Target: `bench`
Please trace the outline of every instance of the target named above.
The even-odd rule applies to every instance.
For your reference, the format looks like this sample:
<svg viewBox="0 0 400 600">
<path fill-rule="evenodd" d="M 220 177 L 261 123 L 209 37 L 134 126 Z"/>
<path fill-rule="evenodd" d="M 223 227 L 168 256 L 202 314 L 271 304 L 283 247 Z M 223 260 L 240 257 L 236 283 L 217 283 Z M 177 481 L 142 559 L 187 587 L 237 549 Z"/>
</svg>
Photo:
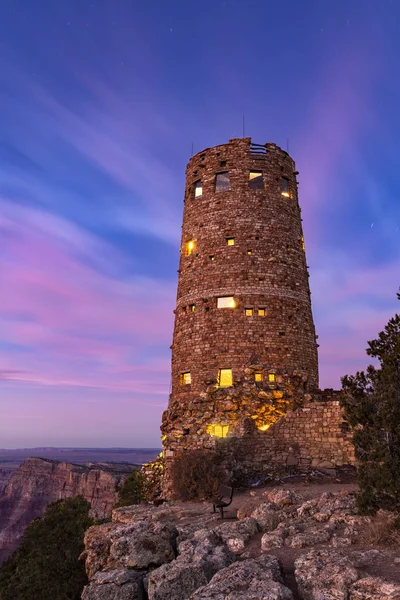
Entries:
<svg viewBox="0 0 400 600">
<path fill-rule="evenodd" d="M 218 496 L 209 500 L 209 503 L 213 504 L 213 512 L 215 513 L 217 508 L 219 509 L 222 520 L 224 517 L 224 508 L 228 507 L 232 503 L 233 495 L 233 487 L 225 485 L 220 485 L 218 489 Z"/>
</svg>

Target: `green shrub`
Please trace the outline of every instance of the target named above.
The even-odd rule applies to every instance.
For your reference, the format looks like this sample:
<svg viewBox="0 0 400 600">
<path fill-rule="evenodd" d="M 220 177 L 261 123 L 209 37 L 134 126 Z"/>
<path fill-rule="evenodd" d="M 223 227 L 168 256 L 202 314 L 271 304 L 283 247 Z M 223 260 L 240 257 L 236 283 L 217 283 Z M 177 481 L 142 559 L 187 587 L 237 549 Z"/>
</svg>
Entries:
<svg viewBox="0 0 400 600">
<path fill-rule="evenodd" d="M 84 549 L 84 534 L 87 528 L 95 523 L 89 516 L 90 505 L 82 496 L 52 503 L 47 508 L 43 518 L 34 520 L 26 529 L 19 548 L 0 568 L 0 600 L 79 600 L 84 586 L 87 582 L 84 563 L 79 557 Z"/>
<path fill-rule="evenodd" d="M 197 450 L 184 452 L 181 456 L 176 457 L 173 462 L 171 468 L 171 479 L 175 498 L 182 501 L 197 500 L 203 500 L 211 497 L 216 494 L 219 484 L 224 483 L 226 477 L 226 473 L 222 466 L 220 457 L 216 452 L 209 450 Z"/>
<path fill-rule="evenodd" d="M 127 478 L 121 487 L 117 488 L 119 496 L 119 500 L 115 508 L 139 504 L 146 500 L 145 481 L 145 475 L 139 470 L 134 470 Z"/>
<path fill-rule="evenodd" d="M 356 456 L 359 462 L 358 479 L 360 490 L 357 500 L 359 511 L 365 514 L 372 514 L 381 509 L 400 512 L 400 316 L 396 314 L 387 324 L 376 340 L 368 342 L 367 354 L 379 360 L 379 368 L 370 365 L 365 372 L 358 372 L 353 376 L 346 376 L 342 378 L 343 391 L 342 400 L 345 416 L 352 429 Z"/>
</svg>

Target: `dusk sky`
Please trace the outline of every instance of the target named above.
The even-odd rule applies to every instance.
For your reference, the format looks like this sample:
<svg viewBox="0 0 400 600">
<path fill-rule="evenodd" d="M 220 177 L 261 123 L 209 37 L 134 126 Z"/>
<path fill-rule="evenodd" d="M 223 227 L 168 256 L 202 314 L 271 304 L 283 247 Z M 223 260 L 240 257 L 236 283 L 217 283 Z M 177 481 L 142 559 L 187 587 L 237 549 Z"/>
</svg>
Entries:
<svg viewBox="0 0 400 600">
<path fill-rule="evenodd" d="M 242 136 L 242 118 L 245 114 L 246 132 L 257 143 L 274 142 L 291 152 L 299 171 L 299 190 L 319 351 L 321 387 L 340 388 L 340 377 L 368 365 L 365 347 L 400 307 L 396 295 L 400 282 L 400 5 L 396 0 L 156 0 L 2 0 L 0 10 L 0 448 L 39 446 L 159 446 L 161 414 L 166 407 L 170 385 L 170 359 L 186 163 L 193 152 Z"/>
</svg>

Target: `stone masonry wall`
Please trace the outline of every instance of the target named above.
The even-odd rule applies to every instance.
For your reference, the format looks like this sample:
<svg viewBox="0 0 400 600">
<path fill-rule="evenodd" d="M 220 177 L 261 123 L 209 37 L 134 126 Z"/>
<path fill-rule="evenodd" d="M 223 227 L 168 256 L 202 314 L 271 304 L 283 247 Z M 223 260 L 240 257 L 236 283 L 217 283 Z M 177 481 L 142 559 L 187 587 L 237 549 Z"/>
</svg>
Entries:
<svg viewBox="0 0 400 600">
<path fill-rule="evenodd" d="M 290 411 L 267 431 L 261 432 L 250 426 L 247 432 L 239 438 L 227 440 L 226 450 L 231 450 L 240 464 L 240 470 L 246 472 L 267 472 L 276 467 L 291 467 L 295 466 L 301 469 L 314 468 L 332 468 L 349 464 L 356 465 L 353 443 L 338 400 L 309 402 L 302 407 Z"/>
<path fill-rule="evenodd" d="M 327 398 L 318 389 L 318 360 L 300 208 L 298 201 L 295 163 L 287 153 L 272 143 L 257 146 L 248 138 L 241 138 L 203 151 L 192 157 L 187 166 L 178 285 L 172 352 L 172 390 L 161 428 L 166 469 L 166 490 L 170 462 L 182 452 L 222 445 L 231 456 L 239 457 L 244 471 L 253 471 L 265 467 L 290 465 L 313 466 L 323 463 L 338 465 L 353 461 L 351 443 L 341 429 L 342 419 L 336 398 Z M 222 368 L 232 372 L 232 381 L 225 387 L 220 385 L 218 374 Z M 218 299 L 231 298 L 228 307 L 218 307 Z M 222 178 L 226 185 L 222 192 L 217 185 Z M 258 184 L 251 183 L 256 174 Z"/>
<path fill-rule="evenodd" d="M 227 144 L 207 149 L 191 158 L 188 164 L 175 322 L 172 350 L 172 395 L 184 406 L 216 378 L 219 368 L 231 368 L 234 376 L 241 376 L 248 365 L 261 363 L 266 374 L 273 369 L 297 370 L 303 373 L 306 389 L 318 387 L 317 344 L 312 316 L 307 266 L 302 243 L 303 236 L 300 209 L 298 203 L 295 165 L 289 155 L 274 144 L 265 144 L 261 153 L 253 153 L 250 138 L 232 140 Z M 215 191 L 216 175 L 221 172 L 229 173 L 231 189 L 225 191 Z M 260 171 L 263 176 L 263 189 L 249 189 L 249 171 Z M 217 308 L 217 297 L 234 296 L 235 308 Z M 181 375 L 190 371 L 192 384 L 182 386 Z M 288 182 L 289 198 L 282 195 L 282 177 Z M 194 188 L 196 181 L 201 181 L 202 194 L 196 198 Z M 253 316 L 246 316 L 244 308 L 253 308 Z M 193 242 L 193 252 L 187 254 L 187 243 Z M 227 238 L 234 238 L 234 245 L 227 245 Z M 265 315 L 258 316 L 258 308 L 265 309 Z"/>
</svg>

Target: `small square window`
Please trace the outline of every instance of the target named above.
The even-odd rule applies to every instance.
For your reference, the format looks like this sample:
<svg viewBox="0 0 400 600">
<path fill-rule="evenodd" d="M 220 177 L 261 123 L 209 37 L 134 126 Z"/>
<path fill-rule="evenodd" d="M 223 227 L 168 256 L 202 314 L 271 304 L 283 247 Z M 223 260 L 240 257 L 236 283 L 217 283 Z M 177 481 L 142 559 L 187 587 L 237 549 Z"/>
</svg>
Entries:
<svg viewBox="0 0 400 600">
<path fill-rule="evenodd" d="M 233 296 L 228 296 L 230 297 L 218 297 L 217 300 L 217 308 L 235 308 L 236 304 Z"/>
<path fill-rule="evenodd" d="M 230 369 L 220 369 L 218 373 L 218 386 L 221 387 L 228 387 L 232 386 L 233 379 L 232 378 L 232 370 Z"/>
<path fill-rule="evenodd" d="M 190 312 L 195 312 L 195 304 L 190 304 L 189 307 Z"/>
<path fill-rule="evenodd" d="M 258 316 L 260 316 L 264 317 L 266 313 L 265 308 L 258 308 Z"/>
<path fill-rule="evenodd" d="M 275 383 L 276 379 L 275 373 L 269 373 L 268 378 L 269 382 L 271 383 Z"/>
<path fill-rule="evenodd" d="M 283 177 L 281 179 L 281 195 L 286 197 L 290 197 L 289 185 L 289 181 L 287 178 Z"/>
<path fill-rule="evenodd" d="M 202 183 L 201 180 L 199 180 L 194 183 L 194 197 L 196 198 L 202 196 L 203 191 L 202 187 Z"/>
<path fill-rule="evenodd" d="M 186 306 L 183 306 L 182 308 L 182 312 L 185 313 L 186 313 Z"/>
<path fill-rule="evenodd" d="M 225 160 L 221 161 L 220 162 L 220 167 L 226 167 L 227 163 L 227 161 Z"/>
<path fill-rule="evenodd" d="M 255 382 L 262 382 L 263 380 L 263 376 L 262 372 L 257 372 L 254 374 L 254 378 Z"/>
<path fill-rule="evenodd" d="M 210 255 L 209 257 L 211 261 L 214 261 L 215 260 L 215 256 L 214 255 Z"/>
<path fill-rule="evenodd" d="M 247 252 L 248 255 L 252 255 L 253 252 L 252 249 L 248 249 Z"/>
<path fill-rule="evenodd" d="M 233 246 L 235 243 L 235 239 L 233 238 L 226 238 L 226 242 L 228 246 Z"/>
<path fill-rule="evenodd" d="M 191 372 L 185 372 L 180 374 L 180 381 L 181 385 L 188 385 L 192 383 L 191 376 Z"/>
<path fill-rule="evenodd" d="M 195 246 L 195 244 L 194 240 L 190 240 L 186 243 L 185 248 L 185 252 L 186 256 L 188 256 L 192 254 L 194 250 Z"/>
<path fill-rule="evenodd" d="M 245 316 L 253 316 L 253 309 L 251 308 L 245 308 Z"/>
<path fill-rule="evenodd" d="M 248 187 L 251 189 L 256 189 L 260 190 L 264 189 L 263 174 L 262 172 L 258 171 L 250 171 L 249 176 Z"/>
<path fill-rule="evenodd" d="M 230 172 L 221 172 L 223 173 L 218 173 L 216 174 L 215 183 L 215 192 L 221 192 L 230 190 L 231 188 L 229 173 Z"/>
</svg>

